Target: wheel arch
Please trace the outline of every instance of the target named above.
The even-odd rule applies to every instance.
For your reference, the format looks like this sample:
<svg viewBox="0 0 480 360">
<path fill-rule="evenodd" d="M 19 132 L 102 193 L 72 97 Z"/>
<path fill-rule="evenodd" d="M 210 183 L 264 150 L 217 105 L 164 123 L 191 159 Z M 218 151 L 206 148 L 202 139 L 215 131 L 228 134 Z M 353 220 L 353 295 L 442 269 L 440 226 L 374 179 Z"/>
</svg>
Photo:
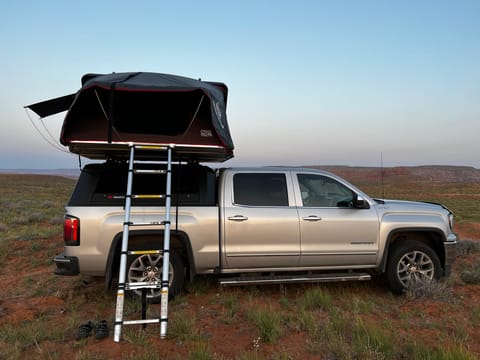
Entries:
<svg viewBox="0 0 480 360">
<path fill-rule="evenodd" d="M 445 271 L 445 261 L 446 257 L 443 244 L 446 240 L 442 230 L 435 228 L 415 228 L 408 227 L 404 228 L 400 228 L 392 230 L 387 237 L 384 254 L 380 267 L 381 274 L 385 272 L 389 256 L 393 248 L 405 240 L 414 240 L 428 245 L 437 255 L 440 261 L 443 271 Z"/>
<path fill-rule="evenodd" d="M 188 235 L 182 231 L 171 230 L 170 235 L 170 249 L 175 250 L 183 259 L 189 279 L 195 277 L 195 266 L 192 248 Z M 156 248 L 163 249 L 164 234 L 164 230 L 131 230 L 129 233 L 129 249 L 154 249 Z M 123 232 L 119 232 L 113 238 L 108 255 L 105 272 L 105 287 L 111 290 L 113 280 L 118 273 L 120 265 L 120 256 Z M 152 242 L 160 240 L 158 244 L 152 245 Z"/>
</svg>

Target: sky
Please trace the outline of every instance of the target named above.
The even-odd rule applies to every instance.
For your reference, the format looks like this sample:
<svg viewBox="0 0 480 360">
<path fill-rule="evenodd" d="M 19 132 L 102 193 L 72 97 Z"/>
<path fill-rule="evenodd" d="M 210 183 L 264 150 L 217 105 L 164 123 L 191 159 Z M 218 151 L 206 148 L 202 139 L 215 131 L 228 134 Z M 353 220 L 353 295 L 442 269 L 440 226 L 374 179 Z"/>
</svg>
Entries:
<svg viewBox="0 0 480 360">
<path fill-rule="evenodd" d="M 235 147 L 235 157 L 224 165 L 336 165 L 359 166 L 388 166 L 451 165 L 480 167 L 480 1 L 407 0 L 403 1 L 372 0 L 304 1 L 263 0 L 225 1 L 138 1 L 60 1 L 0 1 L 0 64 L 2 84 L 0 88 L 0 169 L 53 169 L 78 167 L 78 157 L 54 147 L 44 140 L 34 126 L 47 133 L 41 122 L 57 142 L 64 114 L 39 120 L 37 115 L 24 109 L 25 105 L 76 92 L 83 74 L 143 71 L 166 73 L 226 83 L 229 88 L 227 116 Z"/>
</svg>

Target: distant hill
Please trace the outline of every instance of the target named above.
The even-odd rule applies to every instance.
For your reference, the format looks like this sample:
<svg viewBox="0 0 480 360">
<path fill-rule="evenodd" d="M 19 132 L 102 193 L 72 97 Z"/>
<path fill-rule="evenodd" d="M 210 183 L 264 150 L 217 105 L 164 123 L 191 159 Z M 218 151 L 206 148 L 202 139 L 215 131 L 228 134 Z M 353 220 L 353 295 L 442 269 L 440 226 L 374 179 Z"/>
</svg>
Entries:
<svg viewBox="0 0 480 360">
<path fill-rule="evenodd" d="M 417 179 L 444 182 L 480 182 L 480 170 L 472 167 L 456 166 L 433 166 L 395 167 L 391 167 L 383 168 L 383 176 L 385 180 L 391 179 L 400 180 L 410 180 Z M 338 166 L 310 166 L 307 167 L 327 170 L 348 180 L 355 183 L 359 183 L 377 181 L 382 178 L 382 169 L 377 167 L 360 167 Z"/>
<path fill-rule="evenodd" d="M 433 166 L 391 167 L 387 167 L 383 169 L 383 174 L 384 180 L 394 179 L 397 181 L 418 179 L 442 182 L 480 182 L 480 170 L 472 167 L 458 166 Z M 380 181 L 382 174 L 382 169 L 377 167 L 361 167 L 337 166 L 305 165 L 305 167 L 327 170 L 348 180 L 356 184 L 360 184 L 366 182 L 373 182 Z M 57 169 L 49 170 L 27 169 L 0 169 L 0 173 L 57 175 L 77 179 L 81 171 L 78 169 Z"/>
<path fill-rule="evenodd" d="M 27 174 L 50 175 L 55 175 L 70 178 L 77 179 L 80 174 L 80 169 L 51 169 L 47 170 L 37 169 L 0 169 L 0 174 Z"/>
</svg>

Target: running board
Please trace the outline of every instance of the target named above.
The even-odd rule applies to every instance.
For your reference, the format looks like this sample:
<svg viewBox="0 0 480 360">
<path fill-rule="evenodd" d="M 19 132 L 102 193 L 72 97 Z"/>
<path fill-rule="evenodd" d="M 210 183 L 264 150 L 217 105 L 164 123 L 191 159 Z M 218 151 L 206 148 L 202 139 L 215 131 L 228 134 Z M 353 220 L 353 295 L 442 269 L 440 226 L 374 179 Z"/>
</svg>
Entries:
<svg viewBox="0 0 480 360">
<path fill-rule="evenodd" d="M 219 285 L 224 286 L 249 285 L 279 284 L 300 283 L 334 282 L 341 281 L 365 281 L 371 279 L 371 275 L 366 273 L 329 273 L 325 274 L 290 275 L 253 276 L 244 276 L 228 278 L 219 278 Z"/>
</svg>

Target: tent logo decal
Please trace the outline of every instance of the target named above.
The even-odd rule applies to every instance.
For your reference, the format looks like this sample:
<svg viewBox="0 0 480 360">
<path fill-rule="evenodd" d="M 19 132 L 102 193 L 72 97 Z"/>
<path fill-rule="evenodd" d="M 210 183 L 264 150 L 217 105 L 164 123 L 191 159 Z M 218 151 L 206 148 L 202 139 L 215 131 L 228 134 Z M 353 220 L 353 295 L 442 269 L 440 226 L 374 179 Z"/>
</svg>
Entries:
<svg viewBox="0 0 480 360">
<path fill-rule="evenodd" d="M 213 137 L 213 134 L 211 130 L 200 130 L 200 136 L 203 137 Z"/>
</svg>

